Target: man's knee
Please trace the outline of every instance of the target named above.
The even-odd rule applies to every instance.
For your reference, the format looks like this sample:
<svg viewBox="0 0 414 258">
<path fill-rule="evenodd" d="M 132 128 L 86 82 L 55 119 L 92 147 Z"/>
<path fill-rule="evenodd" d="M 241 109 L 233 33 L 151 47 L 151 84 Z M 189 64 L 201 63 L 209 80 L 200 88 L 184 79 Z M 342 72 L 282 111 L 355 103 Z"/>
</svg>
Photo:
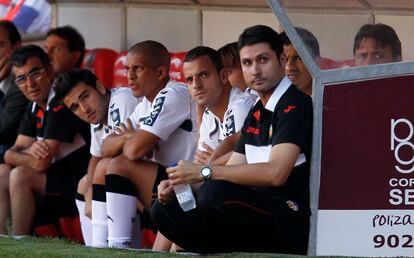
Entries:
<svg viewBox="0 0 414 258">
<path fill-rule="evenodd" d="M 15 168 L 10 172 L 9 186 L 11 193 L 19 189 L 30 189 L 43 194 L 45 190 L 46 176 L 45 174 L 41 174 L 28 167 L 24 166 L 19 166 Z"/>
<path fill-rule="evenodd" d="M 105 158 L 103 159 L 102 159 L 98 162 L 94 172 L 93 179 L 93 184 L 97 184 L 104 185 L 105 183 L 105 178 L 106 172 L 108 168 L 111 158 Z"/>
<path fill-rule="evenodd" d="M 12 189 L 21 188 L 30 186 L 32 174 L 32 171 L 27 168 L 28 167 L 23 166 L 19 166 L 15 168 L 10 172 L 10 178 L 9 180 L 10 184 L 10 189 L 12 192 Z"/>
<path fill-rule="evenodd" d="M 123 156 L 124 155 L 120 155 L 116 157 L 111 159 L 108 164 L 106 172 L 106 175 L 111 174 L 115 174 L 122 175 L 126 168 L 125 164 L 130 161 Z"/>
</svg>

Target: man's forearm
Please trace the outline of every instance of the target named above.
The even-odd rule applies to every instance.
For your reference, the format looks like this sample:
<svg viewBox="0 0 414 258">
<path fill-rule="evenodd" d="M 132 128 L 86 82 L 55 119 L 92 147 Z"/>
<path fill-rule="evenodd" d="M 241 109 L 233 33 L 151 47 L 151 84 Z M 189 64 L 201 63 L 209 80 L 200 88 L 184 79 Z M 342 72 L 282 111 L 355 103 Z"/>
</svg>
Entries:
<svg viewBox="0 0 414 258">
<path fill-rule="evenodd" d="M 101 148 L 102 156 L 103 158 L 114 157 L 122 153 L 122 150 L 125 142 L 127 138 L 127 134 L 118 135 L 112 134 L 107 137 L 104 141 Z"/>
<path fill-rule="evenodd" d="M 23 165 L 30 166 L 31 164 L 32 159 L 35 159 L 32 156 L 24 152 L 24 150 L 8 150 L 5 154 L 4 158 L 5 162 L 6 163 L 14 167 Z"/>
<path fill-rule="evenodd" d="M 42 159 L 40 160 L 35 158 L 31 155 L 27 153 L 24 152 L 24 150 L 8 150 L 4 156 L 5 162 L 6 163 L 14 167 L 21 166 L 27 166 L 35 170 L 35 171 L 42 172 L 46 170 L 50 165 L 50 161 L 47 159 Z"/>
</svg>

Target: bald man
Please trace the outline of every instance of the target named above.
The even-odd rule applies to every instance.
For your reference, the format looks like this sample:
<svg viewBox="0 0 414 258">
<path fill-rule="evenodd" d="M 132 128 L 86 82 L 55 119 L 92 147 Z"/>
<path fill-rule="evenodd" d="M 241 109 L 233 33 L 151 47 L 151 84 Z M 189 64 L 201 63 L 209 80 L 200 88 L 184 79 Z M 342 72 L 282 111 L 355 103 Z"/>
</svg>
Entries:
<svg viewBox="0 0 414 258">
<path fill-rule="evenodd" d="M 136 208 L 137 198 L 144 207 L 143 213 L 148 215 L 151 205 L 152 199 L 161 180 L 167 179 L 166 167 L 176 164 L 180 159 L 193 160 L 196 148 L 196 139 L 197 131 L 195 105 L 189 93 L 186 85 L 169 80 L 169 52 L 161 43 L 154 41 L 143 41 L 133 46 L 129 51 L 127 57 L 128 83 L 136 97 L 143 96 L 143 101 L 138 105 L 133 113 L 117 135 L 111 135 L 104 141 L 102 151 L 104 156 L 119 155 L 112 159 L 109 163 L 105 178 L 108 221 L 108 246 L 118 248 L 128 248 L 131 242 L 132 230 L 136 216 Z"/>
</svg>

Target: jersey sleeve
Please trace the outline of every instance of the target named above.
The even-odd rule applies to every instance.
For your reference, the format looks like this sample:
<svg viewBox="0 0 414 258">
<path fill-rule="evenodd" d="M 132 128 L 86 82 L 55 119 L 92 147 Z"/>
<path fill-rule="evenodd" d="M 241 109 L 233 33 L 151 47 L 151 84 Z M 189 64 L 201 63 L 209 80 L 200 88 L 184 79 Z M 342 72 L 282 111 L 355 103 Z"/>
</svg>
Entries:
<svg viewBox="0 0 414 258">
<path fill-rule="evenodd" d="M 20 134 L 35 138 L 37 133 L 36 130 L 36 120 L 35 116 L 31 112 L 33 104 L 31 101 L 27 106 L 24 116 L 20 124 L 18 134 Z"/>
<path fill-rule="evenodd" d="M 119 124 L 125 122 L 126 120 L 134 111 L 139 102 L 139 100 L 133 96 L 131 90 L 128 88 L 120 88 L 115 90 L 111 94 L 111 100 L 109 105 L 108 118 L 108 124 L 112 126 L 119 126 Z"/>
<path fill-rule="evenodd" d="M 249 112 L 254 103 L 254 101 L 250 98 L 246 98 L 246 97 L 237 101 L 230 107 L 226 113 L 224 130 L 224 137 L 228 137 L 240 131 Z"/>
<path fill-rule="evenodd" d="M 272 124 L 273 128 L 274 135 L 272 135 L 272 145 L 284 143 L 292 143 L 298 145 L 302 151 L 309 150 L 310 146 L 309 147 L 311 137 L 312 127 L 312 105 L 310 101 L 305 101 L 300 103 L 290 104 L 285 104 L 280 107 L 277 112 L 278 119 L 274 119 Z"/>
<path fill-rule="evenodd" d="M 202 143 L 204 143 L 211 147 L 213 149 L 217 148 L 217 143 L 216 143 L 212 140 L 210 136 L 212 123 L 214 123 L 214 120 L 205 113 L 209 111 L 205 111 L 203 114 L 202 121 L 200 126 L 199 133 L 198 150 L 204 151 L 206 150 L 202 147 Z M 215 127 L 216 127 L 220 126 L 218 124 L 214 124 Z M 214 128 L 216 129 L 214 130 L 218 130 L 218 128 Z"/>
<path fill-rule="evenodd" d="M 186 88 L 179 86 L 175 88 L 170 88 L 162 90 L 154 100 L 148 116 L 145 117 L 145 119 L 141 125 L 140 129 L 144 130 L 157 136 L 163 140 L 166 141 L 171 134 L 186 120 L 191 118 L 191 98 Z"/>
</svg>

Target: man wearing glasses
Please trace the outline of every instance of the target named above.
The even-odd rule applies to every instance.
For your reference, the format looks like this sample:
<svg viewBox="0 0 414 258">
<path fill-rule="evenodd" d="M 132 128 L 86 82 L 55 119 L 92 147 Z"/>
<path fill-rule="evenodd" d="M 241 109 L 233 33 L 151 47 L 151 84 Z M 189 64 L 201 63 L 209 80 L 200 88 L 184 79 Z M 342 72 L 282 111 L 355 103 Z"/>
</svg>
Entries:
<svg viewBox="0 0 414 258">
<path fill-rule="evenodd" d="M 38 209 L 48 212 L 48 217 L 59 216 L 72 216 L 77 214 L 74 198 L 78 181 L 86 172 L 89 159 L 90 126 L 78 118 L 53 98 L 55 92 L 51 89 L 52 81 L 52 71 L 47 54 L 40 47 L 33 45 L 28 45 L 15 51 L 11 57 L 12 71 L 15 77 L 15 82 L 27 99 L 32 102 L 28 105 L 26 113 L 20 126 L 16 142 L 5 154 L 5 164 L 0 165 L 0 202 L 2 206 L 0 210 L 0 234 L 7 234 L 5 225 L 11 214 L 12 221 L 12 235 L 18 238 L 30 234 L 37 205 L 41 205 L 45 196 L 54 196 L 59 199 L 59 205 L 52 209 L 56 214 L 51 213 L 51 209 Z"/>
</svg>

